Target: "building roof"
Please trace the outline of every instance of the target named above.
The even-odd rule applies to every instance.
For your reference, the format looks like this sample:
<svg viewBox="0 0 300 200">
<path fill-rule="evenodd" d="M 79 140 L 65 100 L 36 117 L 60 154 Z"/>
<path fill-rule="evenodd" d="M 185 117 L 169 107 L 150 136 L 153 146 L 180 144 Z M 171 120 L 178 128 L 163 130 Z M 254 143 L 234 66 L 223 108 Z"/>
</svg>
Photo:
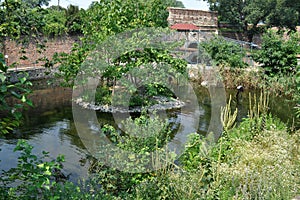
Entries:
<svg viewBox="0 0 300 200">
<path fill-rule="evenodd" d="M 196 26 L 192 24 L 186 23 L 177 23 L 175 24 L 170 27 L 171 29 L 180 30 L 198 30 L 200 29 Z"/>
</svg>

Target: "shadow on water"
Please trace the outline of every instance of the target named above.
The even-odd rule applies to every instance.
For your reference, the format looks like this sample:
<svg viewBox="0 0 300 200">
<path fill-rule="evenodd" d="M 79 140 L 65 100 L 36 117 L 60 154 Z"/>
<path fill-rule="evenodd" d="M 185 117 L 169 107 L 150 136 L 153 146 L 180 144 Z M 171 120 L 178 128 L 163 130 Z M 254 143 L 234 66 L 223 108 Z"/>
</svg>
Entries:
<svg viewBox="0 0 300 200">
<path fill-rule="evenodd" d="M 89 158 L 89 153 L 83 144 L 75 128 L 72 112 L 72 103 L 71 105 L 72 92 L 71 88 L 49 87 L 39 84 L 39 88 L 35 89 L 30 98 L 31 98 L 36 108 L 30 108 L 24 112 L 24 123 L 16 132 L 12 137 L 4 139 L 0 139 L 0 150 L 1 170 L 7 170 L 17 165 L 17 154 L 13 150 L 19 138 L 25 139 L 34 146 L 34 153 L 41 155 L 42 150 L 49 151 L 51 158 L 55 158 L 59 154 L 65 155 L 64 174 L 70 174 L 70 180 L 76 182 L 79 178 L 86 178 L 88 175 L 88 170 L 92 161 Z M 207 89 L 202 87 L 194 87 L 199 103 L 199 126 L 192 124 L 193 120 L 192 110 L 182 114 L 181 109 L 173 110 L 168 112 L 169 121 L 173 124 L 174 131 L 180 135 L 180 131 L 187 133 L 197 132 L 204 135 L 207 133 L 211 118 L 211 104 L 210 95 Z M 270 96 L 270 111 L 271 113 L 290 125 L 292 125 L 293 113 L 293 103 L 288 103 L 282 98 Z M 239 111 L 238 116 L 238 121 L 240 121 L 248 115 L 248 97 L 249 91 L 244 91 L 239 100 L 233 99 L 233 107 L 238 107 Z M 103 113 L 97 112 L 97 117 L 100 125 L 109 124 L 115 126 L 113 115 L 108 113 Z M 227 91 L 227 99 L 230 93 L 234 97 L 237 91 L 236 90 Z M 178 123 L 186 124 L 184 128 L 178 128 Z M 198 130 L 194 129 L 198 126 Z M 185 122 L 179 120 L 186 120 Z M 180 140 L 179 136 L 177 139 Z"/>
</svg>

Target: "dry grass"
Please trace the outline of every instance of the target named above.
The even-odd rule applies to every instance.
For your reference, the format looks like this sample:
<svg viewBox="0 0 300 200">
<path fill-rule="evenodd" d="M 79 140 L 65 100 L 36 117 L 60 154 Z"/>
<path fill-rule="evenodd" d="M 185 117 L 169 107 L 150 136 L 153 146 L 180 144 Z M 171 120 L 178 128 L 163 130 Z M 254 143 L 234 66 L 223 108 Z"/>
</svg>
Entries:
<svg viewBox="0 0 300 200">
<path fill-rule="evenodd" d="M 258 135 L 251 141 L 247 141 L 236 139 L 233 141 L 234 151 L 231 156 L 232 162 L 228 163 L 222 163 L 220 170 L 222 175 L 221 179 L 227 187 L 231 185 L 235 187 L 235 199 L 291 199 L 300 193 L 300 131 L 290 136 L 286 131 L 265 131 Z"/>
</svg>

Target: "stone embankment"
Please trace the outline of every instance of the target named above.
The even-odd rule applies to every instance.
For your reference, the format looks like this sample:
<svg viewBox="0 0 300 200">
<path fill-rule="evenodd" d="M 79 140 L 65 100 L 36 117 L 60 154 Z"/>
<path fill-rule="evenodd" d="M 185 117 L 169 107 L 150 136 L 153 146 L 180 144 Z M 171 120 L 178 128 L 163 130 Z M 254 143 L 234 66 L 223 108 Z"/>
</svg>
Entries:
<svg viewBox="0 0 300 200">
<path fill-rule="evenodd" d="M 10 82 L 14 83 L 19 81 L 19 77 L 20 78 L 24 76 L 24 74 L 28 74 L 28 79 L 31 80 L 35 80 L 48 79 L 54 77 L 54 75 L 57 71 L 57 69 L 50 69 L 52 70 L 42 67 L 28 67 L 24 68 L 20 68 L 16 69 L 12 68 L 8 70 L 9 75 L 10 79 Z"/>
<path fill-rule="evenodd" d="M 173 99 L 175 98 L 170 99 L 165 97 L 154 97 L 158 103 L 154 105 L 146 107 L 141 107 L 139 106 L 131 108 L 132 107 L 122 107 L 118 106 L 118 107 L 110 105 L 96 105 L 95 102 L 86 102 L 81 98 L 76 99 L 74 102 L 80 106 L 86 109 L 89 109 L 97 111 L 113 113 L 137 113 L 141 112 L 145 109 L 149 111 L 162 111 L 182 108 L 186 104 L 178 99 Z"/>
</svg>

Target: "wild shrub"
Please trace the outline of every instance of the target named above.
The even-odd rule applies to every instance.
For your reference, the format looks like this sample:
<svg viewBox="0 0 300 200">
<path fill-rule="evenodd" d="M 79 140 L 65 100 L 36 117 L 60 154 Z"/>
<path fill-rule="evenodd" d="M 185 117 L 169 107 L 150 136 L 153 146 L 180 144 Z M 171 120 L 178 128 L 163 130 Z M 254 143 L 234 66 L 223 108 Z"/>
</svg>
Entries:
<svg viewBox="0 0 300 200">
<path fill-rule="evenodd" d="M 20 151 L 20 155 L 18 159 L 18 164 L 16 168 L 12 168 L 6 172 L 2 176 L 2 188 L 4 193 L 2 195 L 9 197 L 22 198 L 37 198 L 42 195 L 42 193 L 46 191 L 50 191 L 50 189 L 55 183 L 56 185 L 55 179 L 59 178 L 58 174 L 62 168 L 61 162 L 65 161 L 63 156 L 56 157 L 58 159 L 51 161 L 45 161 L 48 157 L 49 152 L 43 152 L 43 156 L 40 158 L 32 154 L 33 147 L 23 140 L 19 140 L 17 145 L 14 151 Z"/>
<path fill-rule="evenodd" d="M 200 43 L 200 49 L 204 49 L 210 56 L 213 61 L 214 61 L 216 65 L 221 66 L 233 68 L 243 68 L 247 66 L 247 65 L 243 60 L 243 59 L 246 55 L 246 53 L 244 49 L 239 45 L 235 43 L 228 41 L 221 37 L 217 36 L 215 36 L 215 37 L 205 42 Z"/>
<path fill-rule="evenodd" d="M 261 49 L 254 53 L 253 56 L 254 60 L 260 64 L 263 69 L 264 67 L 265 73 L 269 76 L 274 76 L 280 74 L 293 74 L 296 72 L 297 60 L 296 55 L 300 53 L 300 48 L 299 44 L 300 38 L 297 33 L 292 33 L 285 37 L 283 32 L 279 32 L 275 33 L 274 31 L 267 31 L 263 36 Z"/>
<path fill-rule="evenodd" d="M 5 59 L 4 55 L 0 52 L 0 136 L 10 133 L 17 127 L 21 124 L 22 114 L 20 110 L 26 108 L 26 105 L 33 106 L 31 101 L 26 97 L 32 92 L 28 87 L 33 85 L 28 79 L 28 74 L 24 74 L 19 78 L 18 82 L 12 83 L 10 79 L 11 78 L 8 72 L 9 66 L 5 63 Z M 13 104 L 9 104 L 8 99 L 12 97 L 16 101 L 17 102 Z"/>
<path fill-rule="evenodd" d="M 103 189 L 116 197 L 125 197 L 122 195 L 132 194 L 135 190 L 136 186 L 147 180 L 152 180 L 160 172 L 160 168 L 163 170 L 169 168 L 172 162 L 169 163 L 168 158 L 168 153 L 165 152 L 164 146 L 170 137 L 170 130 L 166 121 L 162 121 L 159 117 L 148 117 L 145 113 L 136 119 L 129 118 L 125 121 L 123 121 L 121 126 L 124 133 L 117 131 L 114 127 L 106 125 L 102 128 L 103 131 L 110 139 L 117 148 L 118 149 L 113 149 L 108 146 L 108 151 L 104 147 L 100 150 L 99 155 L 104 155 L 92 167 L 90 170 L 95 174 L 96 179 Z M 108 165 L 102 161 L 109 159 L 112 165 Z M 130 153 L 127 155 L 121 153 L 119 149 Z M 152 156 L 156 156 L 158 153 L 157 160 Z M 161 166 L 156 170 L 155 171 L 156 166 Z M 152 151 L 155 154 L 151 155 Z"/>
</svg>

